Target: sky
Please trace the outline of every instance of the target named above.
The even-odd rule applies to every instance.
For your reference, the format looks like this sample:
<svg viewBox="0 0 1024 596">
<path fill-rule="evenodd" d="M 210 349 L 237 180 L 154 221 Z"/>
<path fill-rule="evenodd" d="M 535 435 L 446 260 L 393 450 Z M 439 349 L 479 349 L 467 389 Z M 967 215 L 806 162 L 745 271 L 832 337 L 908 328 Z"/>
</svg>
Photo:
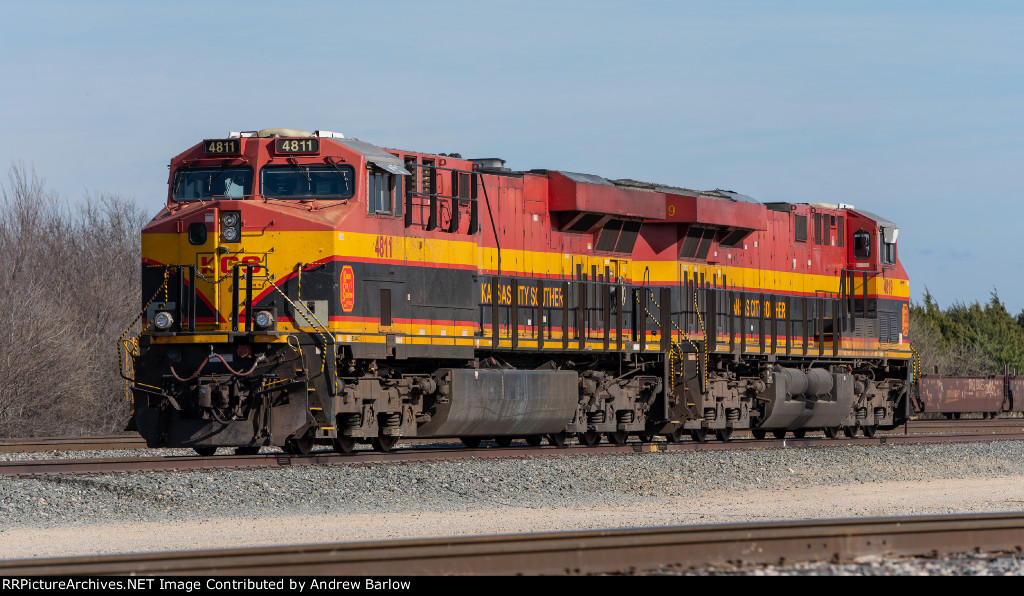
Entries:
<svg viewBox="0 0 1024 596">
<path fill-rule="evenodd" d="M 202 140 L 237 131 L 275 127 L 337 131 L 377 145 L 408 150 L 504 158 L 513 170 L 557 169 L 699 189 L 728 189 L 766 201 L 849 203 L 899 224 L 899 255 L 912 280 L 911 298 L 920 303 L 925 287 L 943 309 L 955 303 L 987 302 L 995 290 L 1012 315 L 1024 310 L 1024 253 L 1019 246 L 1024 205 L 1015 172 L 1024 160 L 1024 3 L 1008 1 L 733 1 L 433 1 L 216 2 L 0 1 L 0 185 L 14 165 L 33 169 L 48 187 L 72 203 L 108 194 L 132 198 L 154 215 L 166 199 L 167 165 L 173 156 Z"/>
</svg>

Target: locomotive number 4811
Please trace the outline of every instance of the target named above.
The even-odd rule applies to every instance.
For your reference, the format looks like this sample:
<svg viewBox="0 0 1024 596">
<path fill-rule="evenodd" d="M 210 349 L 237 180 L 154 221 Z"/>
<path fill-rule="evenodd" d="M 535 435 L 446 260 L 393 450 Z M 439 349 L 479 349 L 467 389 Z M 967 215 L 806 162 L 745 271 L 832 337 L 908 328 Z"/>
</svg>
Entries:
<svg viewBox="0 0 1024 596">
<path fill-rule="evenodd" d="M 204 149 L 206 154 L 236 154 L 240 152 L 241 145 L 237 139 L 229 139 L 227 140 L 211 140 L 205 141 Z"/>
<path fill-rule="evenodd" d="M 307 138 L 305 139 L 278 139 L 275 144 L 275 152 L 279 154 L 314 154 L 319 152 L 319 140 L 314 138 Z"/>
<path fill-rule="evenodd" d="M 375 253 L 378 257 L 385 258 L 393 258 L 393 237 L 380 235 L 376 239 L 374 246 Z"/>
</svg>

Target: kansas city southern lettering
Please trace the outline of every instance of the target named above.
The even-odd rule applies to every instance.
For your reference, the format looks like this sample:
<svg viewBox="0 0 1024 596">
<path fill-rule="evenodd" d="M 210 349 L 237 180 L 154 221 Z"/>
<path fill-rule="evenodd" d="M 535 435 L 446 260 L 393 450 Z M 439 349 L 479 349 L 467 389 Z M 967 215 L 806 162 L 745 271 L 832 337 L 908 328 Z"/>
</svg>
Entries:
<svg viewBox="0 0 1024 596">
<path fill-rule="evenodd" d="M 531 286 L 518 286 L 517 305 L 537 307 L 538 303 L 538 288 Z M 563 307 L 564 297 L 561 288 L 543 288 L 543 307 Z M 508 284 L 498 284 L 496 294 L 499 305 L 512 305 L 512 286 Z M 482 283 L 481 288 L 481 302 L 490 304 L 492 299 L 492 289 L 490 283 Z"/>
<path fill-rule="evenodd" d="M 770 300 L 750 299 L 743 300 L 738 299 L 733 302 L 733 314 L 737 316 L 742 315 L 753 318 L 760 318 L 763 312 L 767 318 L 771 318 L 772 305 Z M 775 319 L 786 319 L 786 303 L 781 301 L 776 301 L 775 306 Z"/>
</svg>

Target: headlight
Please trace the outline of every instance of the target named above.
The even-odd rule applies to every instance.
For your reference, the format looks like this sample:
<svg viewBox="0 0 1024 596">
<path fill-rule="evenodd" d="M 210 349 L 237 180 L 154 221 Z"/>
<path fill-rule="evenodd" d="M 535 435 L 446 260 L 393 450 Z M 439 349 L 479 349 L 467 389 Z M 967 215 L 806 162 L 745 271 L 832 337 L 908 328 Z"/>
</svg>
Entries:
<svg viewBox="0 0 1024 596">
<path fill-rule="evenodd" d="M 255 311 L 254 319 L 253 319 L 256 326 L 261 329 L 268 329 L 274 326 L 274 315 L 269 311 L 265 310 Z"/>
<path fill-rule="evenodd" d="M 155 327 L 160 330 L 166 330 L 172 327 L 174 323 L 174 317 L 170 312 L 164 311 L 159 311 L 155 316 L 153 322 Z"/>
<path fill-rule="evenodd" d="M 236 211 L 228 211 L 221 214 L 221 233 L 223 241 L 228 242 L 235 242 L 239 241 L 241 228 L 240 213 Z"/>
</svg>

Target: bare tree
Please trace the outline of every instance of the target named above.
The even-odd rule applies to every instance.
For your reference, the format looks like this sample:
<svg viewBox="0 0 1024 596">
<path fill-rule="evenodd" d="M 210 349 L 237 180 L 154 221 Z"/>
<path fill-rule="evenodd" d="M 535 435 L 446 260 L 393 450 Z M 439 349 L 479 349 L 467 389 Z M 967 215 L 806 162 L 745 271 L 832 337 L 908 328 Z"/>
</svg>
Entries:
<svg viewBox="0 0 1024 596">
<path fill-rule="evenodd" d="M 119 377 L 115 342 L 139 310 L 140 229 L 148 218 L 134 202 L 115 196 L 86 197 L 81 206 L 70 206 L 47 188 L 34 172 L 15 164 L 9 172 L 7 185 L 0 184 L 0 392 L 0 436 L 38 436 L 68 434 L 107 434 L 122 429 L 129 412 L 123 383 Z"/>
</svg>

